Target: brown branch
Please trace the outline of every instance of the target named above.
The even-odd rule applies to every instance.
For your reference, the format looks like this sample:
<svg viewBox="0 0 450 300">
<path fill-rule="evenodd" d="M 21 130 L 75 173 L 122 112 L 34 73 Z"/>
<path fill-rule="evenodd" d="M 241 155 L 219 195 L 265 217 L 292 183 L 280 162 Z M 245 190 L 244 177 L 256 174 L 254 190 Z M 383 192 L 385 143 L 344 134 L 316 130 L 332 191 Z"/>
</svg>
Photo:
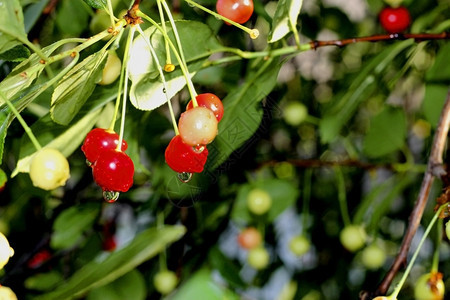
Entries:
<svg viewBox="0 0 450 300">
<path fill-rule="evenodd" d="M 449 129 L 450 121 L 450 92 L 449 90 L 435 134 L 430 155 L 427 166 L 427 170 L 424 176 L 416 202 L 409 218 L 409 224 L 400 248 L 399 252 L 390 269 L 373 295 L 371 295 L 367 292 L 362 292 L 360 299 L 366 300 L 373 296 L 381 295 L 385 295 L 399 269 L 406 264 L 407 256 L 412 240 L 420 223 L 427 201 L 431 187 L 435 177 L 440 177 L 446 174 L 442 166 L 443 162 L 443 154 Z"/>
<path fill-rule="evenodd" d="M 418 42 L 426 40 L 450 39 L 450 32 L 442 32 L 442 33 L 436 34 L 418 33 L 420 34 L 404 33 L 406 34 L 399 33 L 379 35 L 375 35 L 371 36 L 354 38 L 340 40 L 322 41 L 313 41 L 309 42 L 312 49 L 316 49 L 320 47 L 327 46 L 334 46 L 341 47 L 345 46 L 349 44 L 361 42 L 374 42 L 392 40 L 399 40 L 414 39 Z"/>
</svg>

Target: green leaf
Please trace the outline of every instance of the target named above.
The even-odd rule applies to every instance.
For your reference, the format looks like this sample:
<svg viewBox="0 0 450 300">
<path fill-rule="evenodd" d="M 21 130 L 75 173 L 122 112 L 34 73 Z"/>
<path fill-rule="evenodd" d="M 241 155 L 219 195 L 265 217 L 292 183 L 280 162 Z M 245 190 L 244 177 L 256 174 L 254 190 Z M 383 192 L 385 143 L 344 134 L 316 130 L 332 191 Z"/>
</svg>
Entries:
<svg viewBox="0 0 450 300">
<path fill-rule="evenodd" d="M 83 234 L 87 229 L 91 228 L 99 214 L 100 210 L 100 206 L 96 204 L 83 204 L 81 205 L 73 206 L 65 210 L 60 214 L 58 216 L 53 224 L 53 231 L 50 242 L 51 247 L 57 250 L 69 248 L 73 246 L 79 241 Z"/>
<path fill-rule="evenodd" d="M 54 291 L 34 298 L 36 300 L 49 300 L 72 299 L 81 296 L 90 290 L 104 285 L 110 283 L 134 269 L 138 266 L 156 255 L 165 249 L 168 245 L 181 238 L 185 231 L 184 226 L 166 226 L 161 228 L 150 228 L 140 233 L 128 246 L 110 254 L 107 258 L 101 261 L 95 259 L 88 263 L 69 278 L 66 283 L 60 285 Z"/>
<path fill-rule="evenodd" d="M 446 42 L 439 51 L 431 68 L 427 71 L 426 76 L 427 81 L 443 81 L 450 82 L 450 59 L 449 55 L 450 51 L 450 44 Z"/>
<path fill-rule="evenodd" d="M 405 142 L 407 130 L 406 125 L 406 117 L 403 110 L 386 107 L 381 113 L 372 118 L 368 132 L 363 141 L 363 149 L 367 156 L 373 158 L 380 157 L 402 148 Z"/>
<path fill-rule="evenodd" d="M 376 83 L 375 76 L 380 74 L 401 51 L 414 44 L 414 40 L 407 40 L 392 45 L 388 47 L 371 60 L 353 81 L 349 88 L 346 91 L 344 95 L 340 94 L 336 96 L 336 100 L 330 103 L 337 103 L 325 113 L 320 123 L 319 129 L 322 144 L 331 142 L 338 137 L 344 125 L 348 123 L 357 110 L 360 103 L 368 98 L 370 94 L 376 90 Z"/>
<path fill-rule="evenodd" d="M 427 84 L 425 90 L 425 94 L 424 99 L 422 103 L 422 108 L 426 119 L 434 128 L 437 127 L 444 104 L 449 90 L 448 86 L 444 85 L 431 84 Z"/>
<path fill-rule="evenodd" d="M 128 64 L 130 76 L 132 83 L 130 90 L 130 99 L 132 104 L 137 108 L 143 110 L 152 110 L 166 103 L 167 100 L 163 85 L 157 67 L 156 63 L 152 56 L 147 44 L 142 36 L 138 36 L 133 42 L 130 52 L 130 59 Z M 177 29 L 179 34 L 185 57 L 191 77 L 201 68 L 204 61 L 212 54 L 214 49 L 218 49 L 222 47 L 217 40 L 210 28 L 206 25 L 202 23 L 194 21 L 176 21 Z M 167 94 L 170 99 L 173 96 L 184 87 L 186 83 L 178 63 L 172 53 L 173 64 L 177 66 L 174 72 L 164 74 L 167 87 Z M 166 60 L 165 42 L 161 33 L 153 26 L 144 31 L 145 37 L 150 38 L 150 42 L 155 51 L 160 63 L 164 64 Z M 168 35 L 175 44 L 175 39 L 169 22 L 167 23 L 168 29 Z"/>
<path fill-rule="evenodd" d="M 27 6 L 24 10 L 24 21 L 25 31 L 28 33 L 31 29 L 36 23 L 41 15 L 44 9 L 47 5 L 50 0 L 39 0 L 38 2 L 34 1 L 33 2 L 32 4 Z"/>
<path fill-rule="evenodd" d="M 96 9 L 101 9 L 105 7 L 106 7 L 106 0 L 82 0 L 90 6 Z"/>
<path fill-rule="evenodd" d="M 52 97 L 51 116 L 54 121 L 62 125 L 68 125 L 84 104 L 96 87 L 96 82 L 101 80 L 103 68 L 106 62 L 107 52 L 103 50 L 89 56 L 79 63 L 64 76 L 58 84 L 53 93 Z"/>
<path fill-rule="evenodd" d="M 7 176 L 5 172 L 1 169 L 0 170 L 0 190 L 5 187 L 7 180 Z"/>
<path fill-rule="evenodd" d="M 224 109 L 225 113 L 219 125 L 219 133 L 214 142 L 208 145 L 209 154 L 206 169 L 213 170 L 225 161 L 231 153 L 240 147 L 251 138 L 257 139 L 253 135 L 261 123 L 263 113 L 260 101 L 269 95 L 269 94 L 275 86 L 278 73 L 282 65 L 278 59 L 269 59 L 263 63 L 257 71 L 250 72 L 244 81 L 244 85 L 238 86 L 227 95 L 223 100 Z M 239 152 L 234 155 L 240 156 Z"/>
<path fill-rule="evenodd" d="M 29 277 L 25 280 L 24 284 L 27 289 L 42 291 L 47 291 L 54 288 L 58 285 L 63 281 L 63 275 L 56 271 L 49 271 L 51 272 L 44 273 L 40 273 L 33 276 Z"/>
<path fill-rule="evenodd" d="M 244 288 L 246 285 L 242 279 L 239 273 L 241 268 L 241 266 L 229 260 L 217 247 L 213 247 L 209 253 L 209 260 L 213 268 L 219 271 L 222 276 L 228 283 L 234 287 L 240 288 Z"/>
<path fill-rule="evenodd" d="M 74 125 L 68 128 L 54 124 L 49 115 L 47 115 L 31 127 L 42 147 L 54 148 L 60 151 L 66 157 L 76 150 L 95 123 L 101 111 L 102 110 L 98 109 L 88 113 Z M 20 172 L 29 173 L 29 165 L 33 156 L 36 152 L 36 151 L 27 137 L 22 143 L 19 155 L 20 158 L 15 169 L 12 174 L 12 177 L 16 175 Z"/>
<path fill-rule="evenodd" d="M 71 36 L 79 36 L 86 28 L 86 26 L 89 22 L 89 10 L 84 7 L 85 6 L 81 0 L 72 0 L 68 1 L 61 1 L 56 14 L 56 24 L 61 32 Z"/>
<path fill-rule="evenodd" d="M 2 53 L 20 44 L 21 44 L 20 40 L 28 40 L 24 29 L 22 8 L 18 0 L 0 0 L 0 53 Z"/>
<path fill-rule="evenodd" d="M 170 299 L 173 300 L 199 299 L 216 300 L 237 300 L 241 298 L 238 295 L 214 282 L 212 278 L 211 273 L 208 269 L 201 269 L 191 276 L 175 293 Z"/>
<path fill-rule="evenodd" d="M 0 110 L 0 164 L 2 163 L 4 146 L 9 121 L 8 120 L 8 114 L 4 111 Z"/>
<path fill-rule="evenodd" d="M 126 299 L 141 300 L 145 300 L 147 292 L 146 283 L 141 273 L 137 270 L 133 270 L 128 273 L 114 281 L 108 284 L 94 289 L 90 291 L 86 299 L 87 300 L 102 300 L 106 299 L 111 300 L 121 300 Z"/>
<path fill-rule="evenodd" d="M 243 221 L 250 222 L 254 219 L 247 208 L 247 196 L 252 189 L 257 188 L 264 190 L 269 194 L 272 200 L 272 204 L 266 218 L 267 222 L 273 222 L 277 216 L 290 206 L 294 204 L 299 194 L 298 188 L 288 181 L 277 179 L 270 179 L 242 185 L 241 185 L 237 194 L 235 203 L 231 213 L 231 218 L 237 221 Z"/>
<path fill-rule="evenodd" d="M 275 42 L 281 39 L 288 34 L 291 30 L 291 28 L 297 26 L 297 20 L 304 0 L 278 0 L 276 11 L 272 21 L 272 29 L 269 34 L 268 39 L 269 43 Z"/>
<path fill-rule="evenodd" d="M 16 62 L 20 62 L 28 58 L 31 54 L 28 48 L 22 45 L 17 45 L 17 46 L 6 51 L 0 54 L 0 59 L 2 60 Z"/>
</svg>

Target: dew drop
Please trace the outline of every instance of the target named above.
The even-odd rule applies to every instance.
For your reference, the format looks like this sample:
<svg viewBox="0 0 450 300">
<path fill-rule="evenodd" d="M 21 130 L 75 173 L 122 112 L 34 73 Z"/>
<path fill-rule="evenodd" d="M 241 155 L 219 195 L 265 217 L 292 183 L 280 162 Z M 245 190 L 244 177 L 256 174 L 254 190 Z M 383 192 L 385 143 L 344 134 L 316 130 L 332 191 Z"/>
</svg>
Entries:
<svg viewBox="0 0 450 300">
<path fill-rule="evenodd" d="M 180 181 L 184 183 L 188 183 L 192 178 L 192 176 L 193 174 L 189 172 L 180 172 L 182 173 L 178 173 L 177 176 Z"/>
<path fill-rule="evenodd" d="M 113 203 L 118 200 L 120 193 L 121 192 L 108 191 L 104 190 L 106 191 L 103 191 L 103 197 L 105 201 L 109 203 Z"/>
<path fill-rule="evenodd" d="M 202 153 L 205 149 L 206 147 L 203 145 L 196 145 L 198 146 L 193 146 L 193 151 L 197 153 Z"/>
<path fill-rule="evenodd" d="M 88 160 L 86 158 L 86 164 L 89 168 L 90 167 L 94 164 L 92 163 Z"/>
</svg>

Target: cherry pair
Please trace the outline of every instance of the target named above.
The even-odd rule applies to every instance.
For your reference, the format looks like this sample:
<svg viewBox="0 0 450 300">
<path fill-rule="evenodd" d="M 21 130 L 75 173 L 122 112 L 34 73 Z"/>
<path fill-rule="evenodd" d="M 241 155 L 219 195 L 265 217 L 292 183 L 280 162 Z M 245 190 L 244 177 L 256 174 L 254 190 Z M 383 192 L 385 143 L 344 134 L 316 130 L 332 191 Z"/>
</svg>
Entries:
<svg viewBox="0 0 450 300">
<path fill-rule="evenodd" d="M 119 138 L 118 134 L 111 130 L 99 128 L 95 128 L 88 133 L 81 148 L 86 157 L 88 163 L 92 168 L 94 180 L 102 189 L 104 193 L 105 200 L 110 201 L 115 201 L 118 197 L 119 192 L 127 192 L 133 183 L 134 165 L 132 161 L 128 155 L 124 153 L 128 146 L 123 140 L 119 151 L 118 147 L 119 143 Z"/>
<path fill-rule="evenodd" d="M 221 101 L 216 95 L 209 93 L 197 95 L 196 99 L 198 106 L 194 107 L 192 99 L 188 104 L 185 112 L 181 114 L 178 126 L 180 135 L 174 136 L 166 149 L 165 154 L 166 163 L 175 171 L 179 173 L 197 173 L 202 172 L 207 159 L 208 153 L 206 146 L 214 139 L 217 134 L 217 128 L 218 122 L 223 118 L 224 109 Z"/>
</svg>

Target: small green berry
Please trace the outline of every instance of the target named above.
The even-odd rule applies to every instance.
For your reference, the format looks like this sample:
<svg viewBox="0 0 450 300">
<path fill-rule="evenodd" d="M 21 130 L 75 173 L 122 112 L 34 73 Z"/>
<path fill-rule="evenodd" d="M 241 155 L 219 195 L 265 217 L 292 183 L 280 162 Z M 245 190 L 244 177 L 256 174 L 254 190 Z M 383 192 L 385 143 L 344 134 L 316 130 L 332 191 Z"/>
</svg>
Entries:
<svg viewBox="0 0 450 300">
<path fill-rule="evenodd" d="M 262 215 L 269 211 L 270 208 L 272 204 L 272 200 L 269 194 L 265 191 L 261 189 L 256 188 L 252 190 L 251 190 L 247 196 L 247 206 L 250 212 L 251 212 L 256 215 Z"/>
<path fill-rule="evenodd" d="M 247 262 L 248 262 L 250 266 L 257 270 L 261 270 L 267 267 L 268 266 L 270 257 L 268 251 L 263 247 L 259 247 L 249 250 L 247 258 Z"/>
<path fill-rule="evenodd" d="M 175 288 L 178 283 L 178 279 L 175 273 L 171 271 L 167 270 L 163 271 L 161 271 L 156 274 L 153 279 L 153 282 L 155 287 L 158 292 L 164 295 L 168 294 L 175 289 Z"/>
<path fill-rule="evenodd" d="M 359 225 L 351 225 L 347 226 L 341 231 L 340 236 L 340 240 L 343 246 L 348 250 L 352 252 L 354 252 L 362 248 L 364 245 L 366 241 L 367 236 L 365 231 L 363 227 Z"/>
</svg>

